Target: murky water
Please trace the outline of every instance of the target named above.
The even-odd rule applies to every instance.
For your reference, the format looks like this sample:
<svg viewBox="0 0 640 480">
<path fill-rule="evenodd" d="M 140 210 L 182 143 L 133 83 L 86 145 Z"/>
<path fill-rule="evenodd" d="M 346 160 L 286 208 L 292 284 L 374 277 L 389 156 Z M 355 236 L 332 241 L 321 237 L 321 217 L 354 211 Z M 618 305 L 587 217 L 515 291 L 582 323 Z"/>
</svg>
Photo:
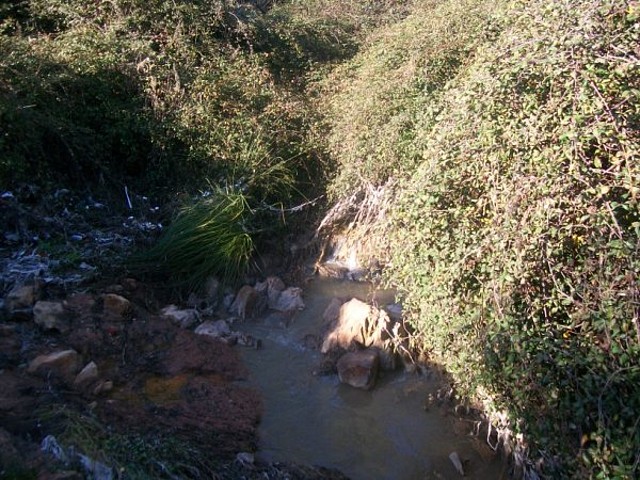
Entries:
<svg viewBox="0 0 640 480">
<path fill-rule="evenodd" d="M 376 292 L 374 296 L 366 284 L 328 280 L 316 280 L 306 287 L 304 297 L 307 308 L 296 315 L 289 327 L 245 324 L 242 329 L 263 340 L 263 348 L 259 350 L 245 350 L 243 354 L 251 373 L 250 382 L 258 386 L 264 396 L 265 411 L 260 428 L 260 458 L 270 461 L 285 461 L 336 468 L 355 480 L 386 479 L 390 480 L 445 479 L 460 478 L 448 456 L 455 451 L 464 462 L 468 478 L 488 480 L 500 478 L 503 468 L 499 459 L 483 459 L 477 448 L 478 439 L 453 433 L 452 421 L 437 409 L 425 411 L 424 404 L 427 395 L 439 386 L 423 376 L 401 372 L 382 375 L 373 391 L 364 391 L 340 384 L 336 376 L 313 376 L 312 371 L 319 363 L 320 353 L 303 348 L 301 340 L 305 335 L 319 333 L 323 312 L 333 297 L 355 298 L 384 305 L 393 301 L 393 292 Z"/>
</svg>

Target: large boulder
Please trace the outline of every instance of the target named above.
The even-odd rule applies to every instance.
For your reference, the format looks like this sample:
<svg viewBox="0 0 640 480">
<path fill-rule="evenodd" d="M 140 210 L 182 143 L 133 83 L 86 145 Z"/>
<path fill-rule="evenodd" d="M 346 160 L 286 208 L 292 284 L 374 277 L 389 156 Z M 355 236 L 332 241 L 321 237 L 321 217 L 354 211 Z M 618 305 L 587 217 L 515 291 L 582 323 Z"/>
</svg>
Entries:
<svg viewBox="0 0 640 480">
<path fill-rule="evenodd" d="M 69 331 L 69 321 L 68 314 L 65 310 L 64 306 L 62 302 L 38 301 L 33 308 L 34 322 L 45 330 L 56 330 L 62 333 Z"/>
<path fill-rule="evenodd" d="M 321 347 L 321 352 L 326 353 L 338 349 L 349 349 L 355 344 L 366 347 L 374 347 L 380 350 L 380 362 L 383 370 L 394 370 L 396 366 L 396 353 L 394 349 L 394 333 L 399 330 L 386 312 L 354 298 L 341 305 L 337 318 L 333 319 L 327 326 L 327 331 Z M 326 318 L 331 319 L 328 310 L 324 312 Z"/>
<path fill-rule="evenodd" d="M 368 349 L 354 352 L 348 352 L 338 359 L 337 366 L 338 376 L 341 382 L 357 388 L 368 390 L 374 387 L 377 378 L 379 366 L 379 352 L 374 349 Z"/>
</svg>

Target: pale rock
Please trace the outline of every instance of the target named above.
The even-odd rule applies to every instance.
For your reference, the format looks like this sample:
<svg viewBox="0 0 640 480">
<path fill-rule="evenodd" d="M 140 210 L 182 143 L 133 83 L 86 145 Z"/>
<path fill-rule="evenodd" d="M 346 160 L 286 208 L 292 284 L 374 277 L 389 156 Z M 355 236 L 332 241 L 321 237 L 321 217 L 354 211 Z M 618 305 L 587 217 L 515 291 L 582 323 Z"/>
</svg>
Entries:
<svg viewBox="0 0 640 480">
<path fill-rule="evenodd" d="M 74 386 L 81 389 L 85 388 L 91 385 L 96 382 L 99 378 L 99 373 L 98 368 L 95 362 L 91 361 L 84 367 L 76 377 L 74 381 Z"/>
<path fill-rule="evenodd" d="M 230 312 L 238 316 L 241 320 L 245 320 L 248 318 L 252 318 L 258 315 L 261 308 L 261 303 L 258 292 L 252 286 L 244 285 L 238 292 L 230 308 Z"/>
<path fill-rule="evenodd" d="M 200 318 L 196 309 L 180 309 L 174 305 L 169 305 L 161 310 L 161 315 L 182 328 L 190 328 L 194 325 L 199 322 Z"/>
<path fill-rule="evenodd" d="M 104 309 L 105 313 L 106 313 L 121 317 L 125 315 L 130 312 L 132 307 L 130 301 L 122 296 L 115 293 L 108 293 L 103 296 L 103 301 Z"/>
<path fill-rule="evenodd" d="M 10 314 L 17 310 L 31 308 L 34 304 L 36 300 L 36 288 L 33 286 L 16 286 L 7 295 L 5 299 L 5 307 Z"/>
<path fill-rule="evenodd" d="M 45 330 L 57 330 L 62 333 L 69 331 L 69 324 L 65 310 L 62 302 L 39 301 L 35 303 L 33 308 L 34 322 Z"/>
<path fill-rule="evenodd" d="M 339 378 L 342 383 L 349 385 L 353 387 L 367 390 L 371 389 L 375 384 L 377 377 L 379 366 L 379 353 L 375 350 L 360 350 L 362 351 L 348 352 L 341 357 L 337 363 L 337 369 Z"/>
<path fill-rule="evenodd" d="M 231 335 L 231 330 L 228 323 L 224 320 L 219 320 L 215 321 L 206 321 L 201 324 L 195 329 L 195 333 L 201 335 L 205 335 L 210 336 L 216 338 L 225 337 Z"/>
<path fill-rule="evenodd" d="M 305 308 L 305 304 L 302 298 L 302 288 L 290 287 L 282 291 L 276 293 L 278 293 L 277 297 L 269 297 L 269 308 L 284 312 L 302 310 Z"/>
<path fill-rule="evenodd" d="M 67 380 L 73 379 L 76 374 L 79 370 L 81 365 L 81 359 L 79 354 L 74 350 L 66 350 L 44 355 L 41 355 L 32 360 L 27 370 L 29 373 L 46 374 L 50 372 L 58 375 Z"/>
<path fill-rule="evenodd" d="M 237 462 L 244 466 L 253 465 L 255 461 L 255 458 L 253 454 L 248 452 L 241 452 L 237 454 L 236 459 Z"/>
<path fill-rule="evenodd" d="M 449 458 L 453 465 L 457 471 L 461 476 L 465 476 L 464 468 L 463 467 L 462 462 L 457 452 L 453 451 L 455 452 L 450 453 Z"/>
<path fill-rule="evenodd" d="M 368 320 L 371 314 L 372 307 L 365 303 L 355 298 L 341 305 L 338 316 L 325 339 L 321 349 L 322 353 L 326 353 L 330 350 L 337 347 L 343 348 L 347 349 L 354 340 L 366 345 L 365 333 L 368 329 Z"/>
<path fill-rule="evenodd" d="M 54 435 L 48 435 L 41 441 L 41 451 L 46 453 L 52 456 L 57 460 L 65 464 L 69 462 L 69 459 L 64 449 L 58 442 Z"/>
<path fill-rule="evenodd" d="M 388 314 L 355 298 L 341 305 L 337 319 L 329 323 L 327 332 L 322 344 L 321 352 L 326 353 L 338 349 L 348 349 L 355 343 L 365 346 L 379 349 L 381 369 L 389 371 L 394 370 L 397 364 L 394 341 L 398 341 L 399 325 L 391 321 Z M 326 319 L 330 317 L 329 312 Z"/>
</svg>

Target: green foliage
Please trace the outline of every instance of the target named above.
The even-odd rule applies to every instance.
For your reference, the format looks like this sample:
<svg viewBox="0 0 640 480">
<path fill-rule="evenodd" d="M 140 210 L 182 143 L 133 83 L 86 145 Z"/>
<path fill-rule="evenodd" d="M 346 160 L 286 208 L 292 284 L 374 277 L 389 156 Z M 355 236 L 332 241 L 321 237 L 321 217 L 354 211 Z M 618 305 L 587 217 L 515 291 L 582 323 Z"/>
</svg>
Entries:
<svg viewBox="0 0 640 480">
<path fill-rule="evenodd" d="M 532 454 L 547 458 L 547 474 L 555 478 L 635 478 L 639 474 L 640 432 L 637 413 L 640 407 L 639 242 L 640 66 L 636 52 L 640 34 L 636 2 L 582 0 L 515 2 L 450 1 L 417 10 L 403 22 L 379 32 L 369 47 L 338 72 L 329 113 L 331 149 L 341 167 L 333 189 L 334 198 L 353 195 L 353 185 L 386 185 L 394 192 L 386 228 L 390 263 L 386 277 L 403 291 L 418 348 L 447 367 L 463 395 L 490 394 L 499 409 L 509 411 L 513 427 L 528 440 Z"/>
</svg>

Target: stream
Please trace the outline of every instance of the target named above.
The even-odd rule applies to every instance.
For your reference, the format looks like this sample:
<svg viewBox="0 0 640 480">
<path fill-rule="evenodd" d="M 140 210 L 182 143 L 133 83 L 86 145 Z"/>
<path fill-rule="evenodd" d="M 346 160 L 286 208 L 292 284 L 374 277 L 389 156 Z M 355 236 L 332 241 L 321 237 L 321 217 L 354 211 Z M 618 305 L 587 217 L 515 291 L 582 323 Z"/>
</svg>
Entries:
<svg viewBox="0 0 640 480">
<path fill-rule="evenodd" d="M 503 478 L 504 464 L 478 437 L 453 432 L 456 420 L 436 407 L 426 411 L 424 407 L 427 396 L 436 392 L 441 385 L 427 375 L 405 372 L 401 369 L 394 373 L 383 372 L 373 390 L 366 391 L 340 384 L 336 375 L 314 376 L 312 372 L 323 356 L 317 351 L 303 347 L 302 339 L 308 334 L 320 334 L 323 311 L 335 296 L 347 300 L 353 298 L 383 306 L 395 301 L 392 291 L 372 291 L 369 284 L 316 278 L 305 287 L 304 298 L 306 308 L 295 315 L 289 325 L 266 325 L 262 322 L 246 322 L 240 329 L 262 340 L 263 346 L 261 350 L 244 349 L 243 358 L 250 371 L 250 383 L 262 392 L 265 407 L 259 430 L 261 443 L 255 457 L 270 462 L 292 462 L 338 469 L 354 480 L 386 479 L 390 480 L 445 479 L 461 478 L 448 456 L 456 451 L 465 466 L 465 478 L 489 480 Z"/>
</svg>

